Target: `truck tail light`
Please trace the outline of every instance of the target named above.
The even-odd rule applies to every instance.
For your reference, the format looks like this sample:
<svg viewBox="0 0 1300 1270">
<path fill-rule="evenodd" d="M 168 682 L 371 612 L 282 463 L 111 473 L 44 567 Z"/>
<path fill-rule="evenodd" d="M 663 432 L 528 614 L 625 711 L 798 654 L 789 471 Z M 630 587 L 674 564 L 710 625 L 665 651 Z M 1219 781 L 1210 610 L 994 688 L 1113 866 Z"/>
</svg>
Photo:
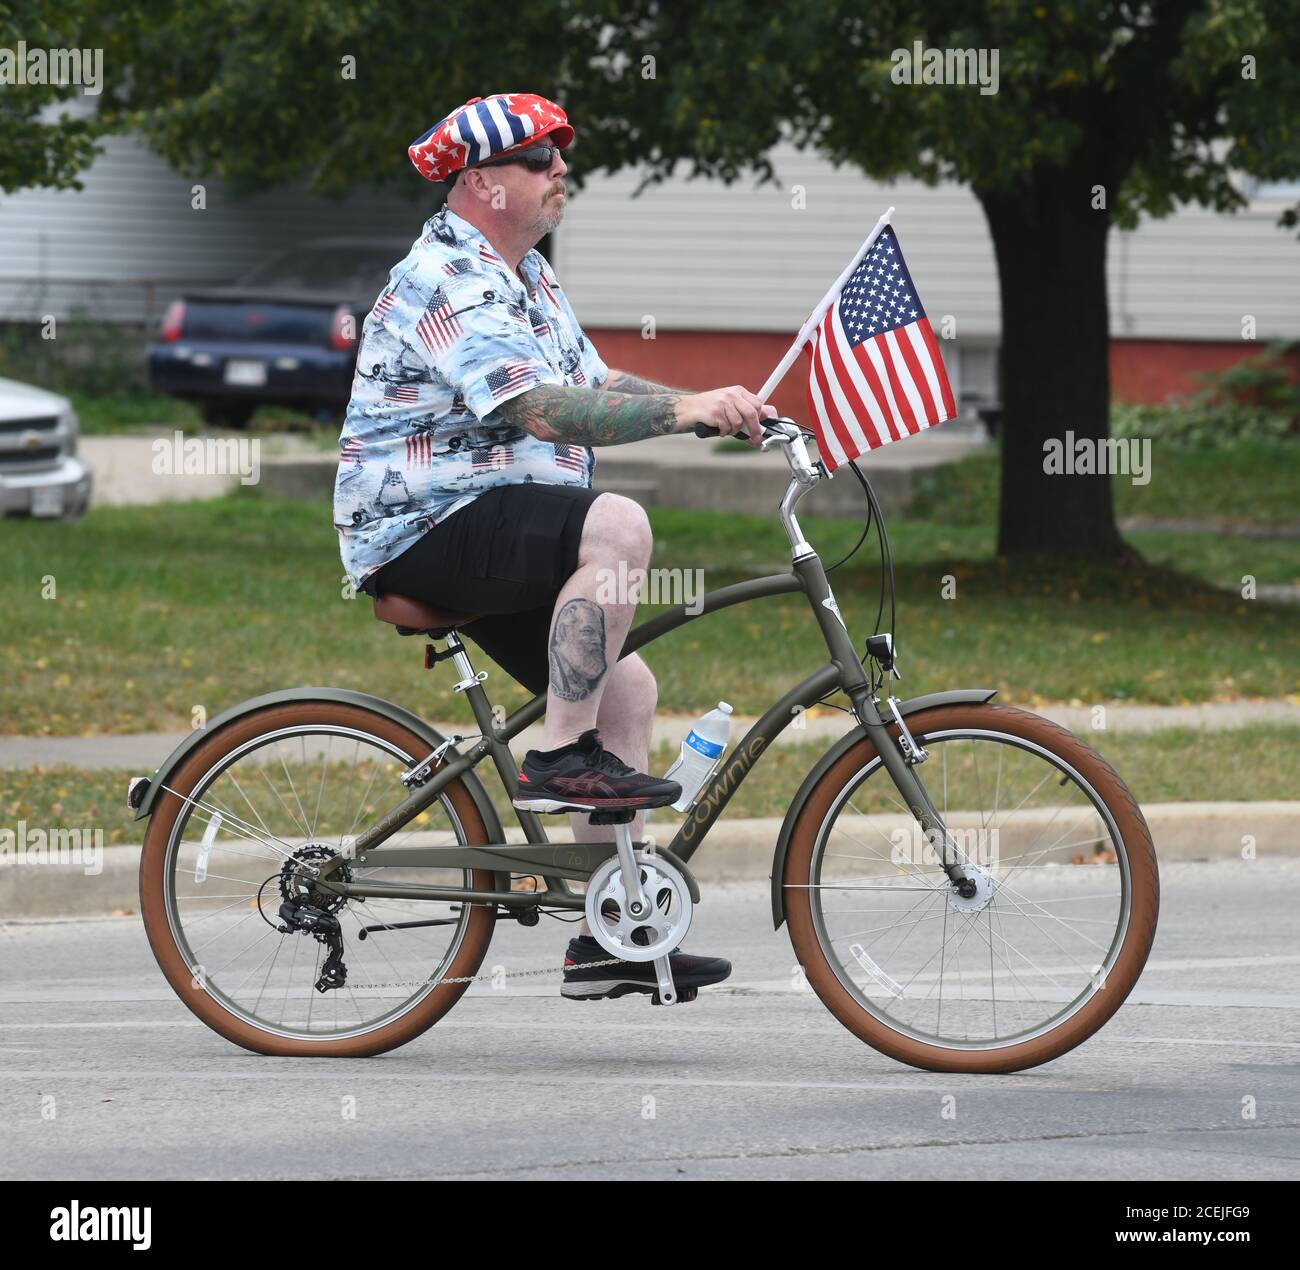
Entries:
<svg viewBox="0 0 1300 1270">
<path fill-rule="evenodd" d="M 185 305 L 183 300 L 175 300 L 169 306 L 164 317 L 161 330 L 161 339 L 165 342 L 174 342 L 180 340 L 185 314 Z"/>
<path fill-rule="evenodd" d="M 331 347 L 342 350 L 351 350 L 357 344 L 356 319 L 352 312 L 345 306 L 338 306 L 332 315 L 330 341 Z"/>
</svg>

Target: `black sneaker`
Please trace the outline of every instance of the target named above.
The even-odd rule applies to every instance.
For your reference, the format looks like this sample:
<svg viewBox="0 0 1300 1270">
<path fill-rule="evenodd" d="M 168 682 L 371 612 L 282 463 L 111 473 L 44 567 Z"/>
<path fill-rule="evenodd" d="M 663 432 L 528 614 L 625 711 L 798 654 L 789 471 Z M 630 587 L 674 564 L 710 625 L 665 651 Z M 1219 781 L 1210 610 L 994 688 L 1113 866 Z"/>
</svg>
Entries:
<svg viewBox="0 0 1300 1270">
<path fill-rule="evenodd" d="M 658 1005 L 658 980 L 653 962 L 626 962 L 590 969 L 585 968 L 588 963 L 597 963 L 609 960 L 610 956 L 591 936 L 580 936 L 571 940 L 566 954 L 562 995 L 569 999 L 590 1000 L 619 997 L 632 993 L 652 994 Z M 679 1001 L 683 1003 L 694 999 L 700 987 L 718 983 L 730 976 L 733 966 L 722 958 L 685 955 L 676 950 L 669 957 Z"/>
<path fill-rule="evenodd" d="M 518 777 L 519 791 L 513 802 L 514 808 L 541 812 L 654 808 L 671 804 L 680 797 L 682 790 L 678 782 L 659 779 L 637 772 L 601 746 L 597 728 L 582 733 L 576 742 L 552 751 L 528 750 Z"/>
</svg>

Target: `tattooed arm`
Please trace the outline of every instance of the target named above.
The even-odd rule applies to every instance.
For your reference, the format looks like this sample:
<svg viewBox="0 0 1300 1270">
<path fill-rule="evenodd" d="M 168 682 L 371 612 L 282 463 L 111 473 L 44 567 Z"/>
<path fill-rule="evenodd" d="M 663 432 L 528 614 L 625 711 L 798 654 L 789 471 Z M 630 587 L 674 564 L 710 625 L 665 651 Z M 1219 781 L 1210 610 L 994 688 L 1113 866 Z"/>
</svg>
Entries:
<svg viewBox="0 0 1300 1270">
<path fill-rule="evenodd" d="M 698 423 L 716 427 L 722 435 L 745 434 L 754 446 L 762 440 L 758 419 L 776 417 L 774 406 L 760 405 L 756 396 L 740 385 L 696 394 L 657 392 L 641 394 L 573 386 L 541 385 L 513 398 L 497 408 L 504 419 L 542 440 L 591 446 L 616 445 L 666 434 L 687 431 Z"/>
<path fill-rule="evenodd" d="M 626 371 L 611 369 L 601 388 L 606 390 L 635 395 L 666 394 L 684 396 L 690 395 L 687 390 L 681 390 L 643 379 Z"/>
<path fill-rule="evenodd" d="M 511 399 L 499 407 L 499 413 L 510 422 L 542 440 L 593 446 L 614 445 L 679 431 L 678 408 L 684 397 L 669 393 L 637 396 L 586 387 L 542 385 Z"/>
</svg>

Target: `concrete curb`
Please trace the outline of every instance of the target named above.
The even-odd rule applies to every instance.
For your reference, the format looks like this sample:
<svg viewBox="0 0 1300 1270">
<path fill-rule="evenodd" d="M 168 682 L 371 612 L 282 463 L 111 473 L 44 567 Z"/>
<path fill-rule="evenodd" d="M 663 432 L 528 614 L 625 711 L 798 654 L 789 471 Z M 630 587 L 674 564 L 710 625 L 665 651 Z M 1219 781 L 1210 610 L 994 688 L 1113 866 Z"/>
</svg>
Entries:
<svg viewBox="0 0 1300 1270">
<path fill-rule="evenodd" d="M 1249 846 L 1258 857 L 1300 856 L 1300 801 L 1153 804 L 1143 807 L 1161 861 L 1244 860 L 1242 853 Z M 101 916 L 138 911 L 139 846 L 105 847 L 101 873 L 87 877 L 79 864 L 20 864 L 0 856 L 0 920 L 43 919 L 58 916 Z M 778 818 L 723 819 L 715 825 L 691 867 L 702 883 L 768 878 L 782 821 Z M 647 833 L 666 846 L 677 822 L 657 824 L 652 820 Z M 553 841 L 571 840 L 568 825 L 547 827 Z M 873 817 L 886 832 L 898 817 Z M 518 827 L 508 832 L 509 841 L 523 841 Z"/>
</svg>

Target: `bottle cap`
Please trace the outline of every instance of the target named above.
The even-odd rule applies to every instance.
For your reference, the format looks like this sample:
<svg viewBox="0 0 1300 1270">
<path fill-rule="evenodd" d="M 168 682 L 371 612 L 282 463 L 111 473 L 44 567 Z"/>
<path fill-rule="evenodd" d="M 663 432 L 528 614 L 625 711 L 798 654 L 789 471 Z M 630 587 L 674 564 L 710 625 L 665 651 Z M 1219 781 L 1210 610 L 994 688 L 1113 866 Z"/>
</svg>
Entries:
<svg viewBox="0 0 1300 1270">
<path fill-rule="evenodd" d="M 718 708 L 724 713 L 728 714 L 732 713 L 732 706 L 726 702 L 720 701 L 718 704 Z"/>
</svg>

